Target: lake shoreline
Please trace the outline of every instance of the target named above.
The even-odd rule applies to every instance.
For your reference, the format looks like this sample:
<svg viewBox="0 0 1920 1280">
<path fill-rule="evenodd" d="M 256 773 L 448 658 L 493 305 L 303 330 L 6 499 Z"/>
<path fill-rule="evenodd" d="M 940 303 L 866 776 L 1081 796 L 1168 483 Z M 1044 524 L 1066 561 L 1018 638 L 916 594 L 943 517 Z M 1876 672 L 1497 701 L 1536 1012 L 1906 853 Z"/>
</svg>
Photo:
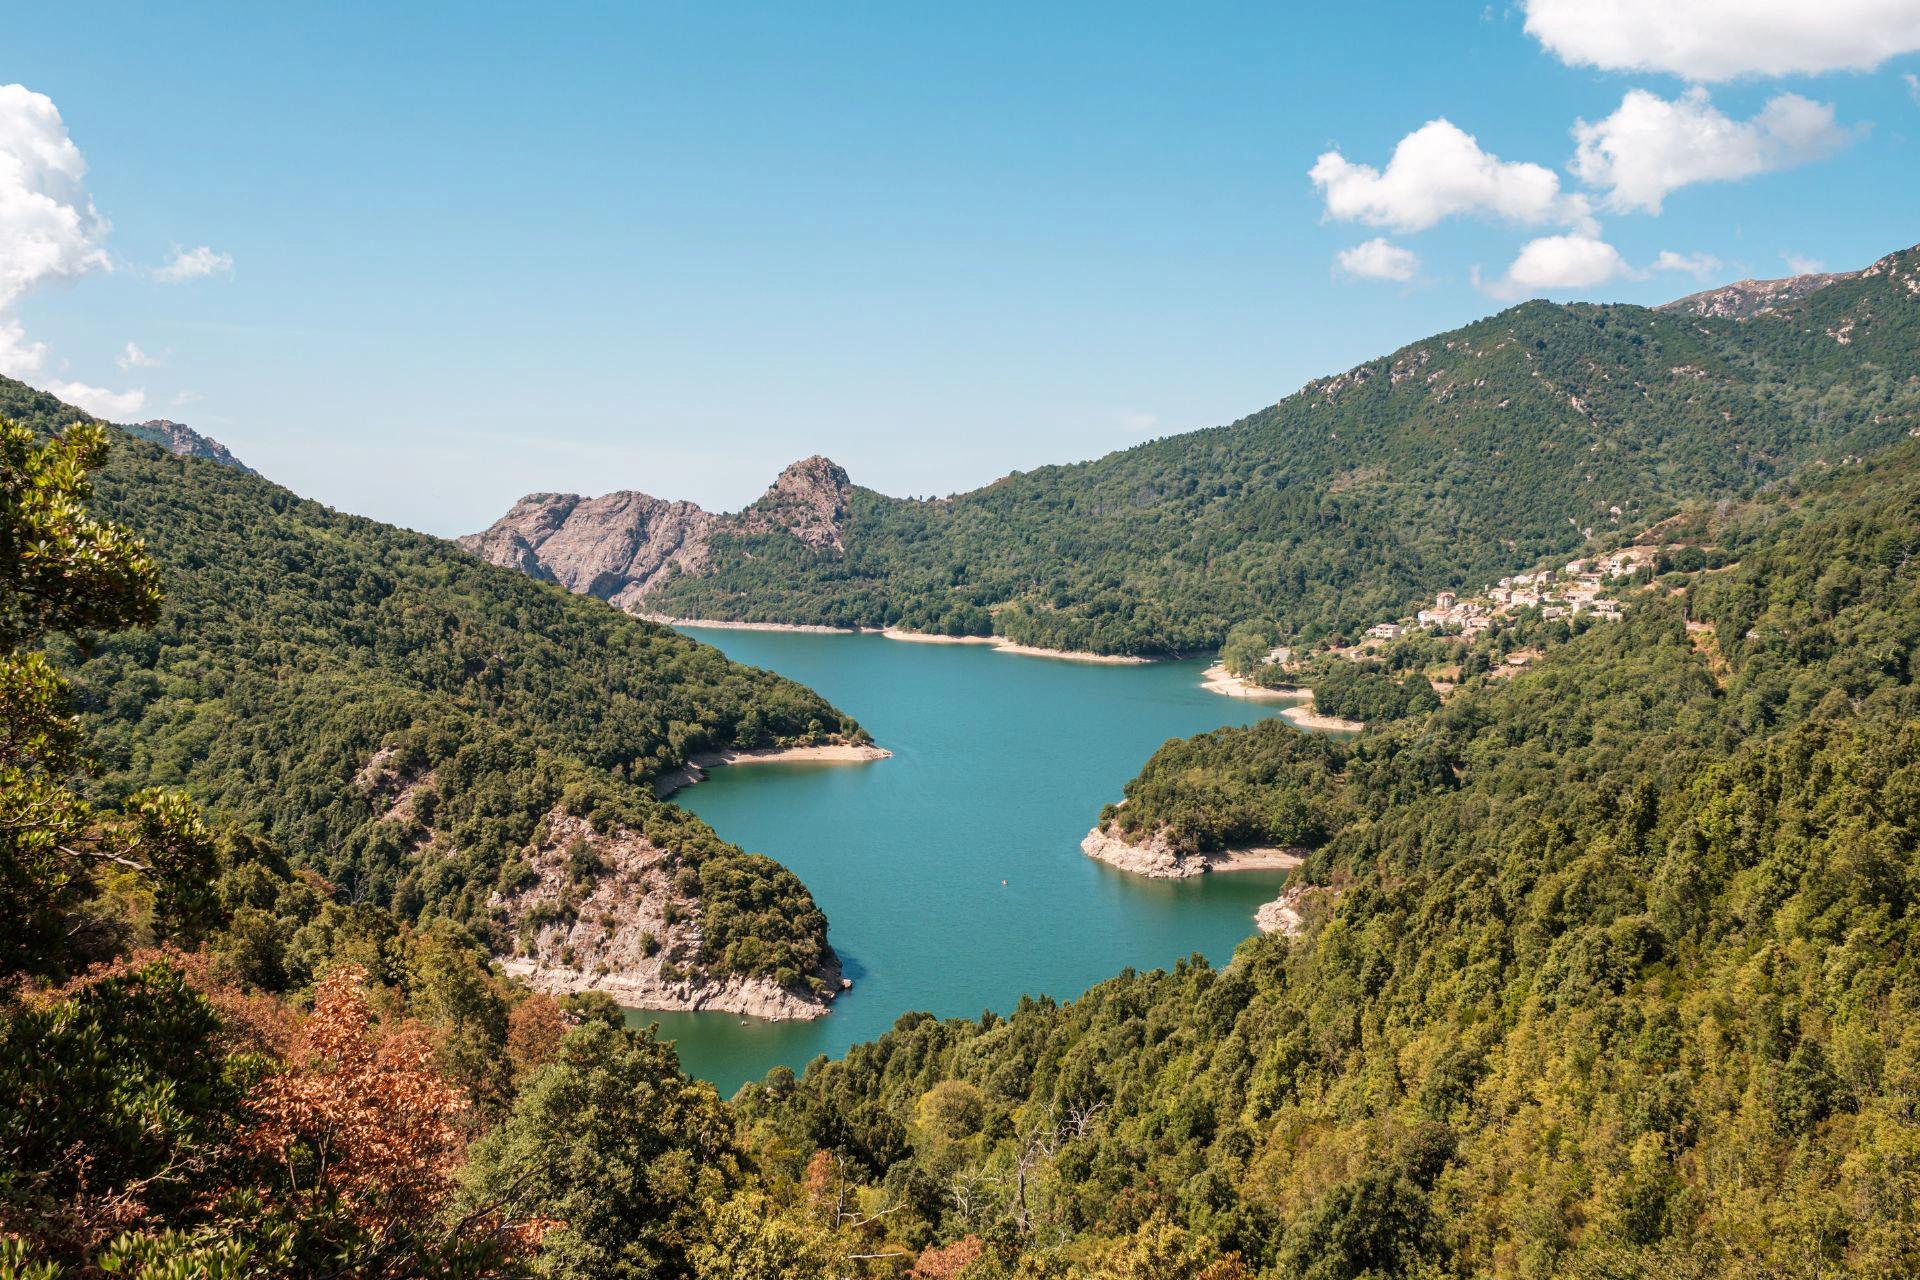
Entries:
<svg viewBox="0 0 1920 1280">
<path fill-rule="evenodd" d="M 1144 842 L 1132 841 L 1112 826 L 1096 826 L 1082 840 L 1081 849 L 1087 856 L 1128 873 L 1151 879 L 1186 879 L 1202 875 L 1243 871 L 1292 870 L 1304 861 L 1306 849 L 1274 846 L 1245 846 L 1210 852 L 1181 852 L 1174 849 L 1162 832 L 1156 832 Z"/>
<path fill-rule="evenodd" d="M 654 779 L 653 790 L 656 798 L 664 798 L 686 787 L 704 781 L 708 770 L 724 766 L 806 763 L 815 764 L 860 764 L 891 758 L 893 754 L 890 750 L 871 744 L 830 743 L 812 745 L 696 753 L 685 764 Z"/>
<path fill-rule="evenodd" d="M 1065 650 L 1022 644 L 1001 636 L 953 636 L 904 630 L 896 628 L 846 627 L 810 624 L 769 623 L 669 617 L 664 615 L 638 615 L 651 622 L 672 627 L 783 633 L 855 635 L 877 635 L 899 642 L 929 644 L 972 644 L 989 646 L 999 652 L 1022 656 L 1107 665 L 1140 665 L 1160 661 L 1180 661 L 1179 654 L 1153 658 L 1136 655 L 1106 654 L 1077 650 Z"/>
<path fill-rule="evenodd" d="M 1202 687 L 1211 692 L 1225 696 L 1264 701 L 1282 701 L 1294 704 L 1279 710 L 1279 716 L 1297 728 L 1313 731 L 1358 732 L 1365 728 L 1364 722 L 1321 714 L 1314 710 L 1314 697 L 1311 688 L 1291 686 L 1273 687 L 1257 685 L 1243 678 L 1230 675 L 1222 663 L 1215 663 L 1202 673 Z"/>
</svg>

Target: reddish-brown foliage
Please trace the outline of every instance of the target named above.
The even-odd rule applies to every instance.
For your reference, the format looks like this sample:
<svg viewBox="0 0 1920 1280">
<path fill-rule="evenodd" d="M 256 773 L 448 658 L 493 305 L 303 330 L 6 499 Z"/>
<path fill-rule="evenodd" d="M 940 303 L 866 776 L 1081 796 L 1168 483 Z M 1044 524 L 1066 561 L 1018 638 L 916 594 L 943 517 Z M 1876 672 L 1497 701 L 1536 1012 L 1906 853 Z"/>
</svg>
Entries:
<svg viewBox="0 0 1920 1280">
<path fill-rule="evenodd" d="M 508 1017 L 507 1049 L 515 1080 L 520 1080 L 556 1059 L 567 1025 L 565 1015 L 558 1002 L 548 995 L 535 993 L 510 1009 Z"/>
<path fill-rule="evenodd" d="M 970 1235 L 948 1245 L 924 1250 L 919 1256 L 910 1274 L 911 1280 L 953 1280 L 968 1266 L 981 1257 L 985 1247 L 979 1237 Z"/>
<path fill-rule="evenodd" d="M 458 1118 L 469 1104 L 463 1092 L 446 1082 L 433 1068 L 433 1047 L 422 1029 L 411 1023 L 377 1036 L 358 965 L 333 968 L 319 983 L 314 1011 L 302 1029 L 292 1067 L 263 1081 L 247 1100 L 254 1121 L 241 1134 L 239 1146 L 261 1160 L 270 1199 L 333 1198 L 357 1224 L 378 1236 L 436 1213 L 450 1197 L 460 1151 Z"/>
<path fill-rule="evenodd" d="M 273 995 L 246 990 L 218 976 L 213 956 L 203 948 L 187 952 L 173 946 L 139 948 L 120 958 L 95 965 L 65 983 L 31 994 L 33 1002 L 44 1005 L 71 999 L 100 983 L 143 971 L 158 960 L 178 970 L 189 987 L 208 1001 L 219 1015 L 221 1026 L 214 1043 L 225 1052 L 255 1052 L 285 1058 L 297 1035 L 297 1020 L 284 1002 Z"/>
</svg>

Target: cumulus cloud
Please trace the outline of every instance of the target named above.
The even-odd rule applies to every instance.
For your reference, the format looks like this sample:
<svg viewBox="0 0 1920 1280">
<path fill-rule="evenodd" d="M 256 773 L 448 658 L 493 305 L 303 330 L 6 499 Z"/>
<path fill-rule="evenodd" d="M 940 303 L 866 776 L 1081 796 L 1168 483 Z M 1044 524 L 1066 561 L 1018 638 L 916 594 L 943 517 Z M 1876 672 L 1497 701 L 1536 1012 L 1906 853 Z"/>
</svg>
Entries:
<svg viewBox="0 0 1920 1280">
<path fill-rule="evenodd" d="M 0 85 L 0 374 L 22 379 L 37 378 L 47 363 L 47 345 L 30 338 L 12 310 L 33 289 L 112 268 L 104 243 L 110 225 L 96 210 L 85 186 L 86 163 L 51 99 L 17 84 Z M 78 382 L 56 380 L 43 385 L 55 395 L 99 416 L 127 417 L 145 404 L 144 391 L 119 392 Z"/>
<path fill-rule="evenodd" d="M 1660 212 L 1665 197 L 1675 189 L 1698 182 L 1730 181 L 1819 159 L 1845 146 L 1855 135 L 1836 123 L 1834 108 L 1791 93 L 1775 96 L 1749 121 L 1735 121 L 1712 106 L 1706 90 L 1694 87 L 1671 101 L 1639 88 L 1626 93 L 1618 109 L 1598 122 L 1577 121 L 1573 131 L 1577 149 L 1570 168 L 1586 185 L 1607 189 L 1606 206 L 1616 211 Z"/>
<path fill-rule="evenodd" d="M 1525 0 L 1525 30 L 1565 63 L 1611 70 L 1665 72 L 1696 82 L 1717 82 L 1751 75 L 1772 76 L 1872 69 L 1892 57 L 1920 49 L 1920 3 L 1911 0 L 1681 0 Z"/>
<path fill-rule="evenodd" d="M 1492 296 L 1508 300 L 1545 293 L 1587 289 L 1635 274 L 1617 249 L 1596 237 L 1577 232 L 1536 238 L 1526 243 L 1502 277 L 1491 282 L 1481 281 L 1475 271 L 1475 283 Z"/>
<path fill-rule="evenodd" d="M 1723 264 L 1716 256 L 1706 253 L 1683 254 L 1672 250 L 1662 250 L 1653 265 L 1654 271 L 1670 271 L 1683 272 L 1703 279 L 1720 270 Z"/>
<path fill-rule="evenodd" d="M 1782 253 L 1781 257 L 1791 275 L 1819 274 L 1826 272 L 1827 266 L 1824 260 L 1815 257 L 1794 253 Z"/>
<path fill-rule="evenodd" d="M 0 85 L 0 309 L 10 308 L 27 292 L 50 281 L 74 278 L 111 265 L 103 243 L 109 224 L 97 213 L 85 187 L 86 164 L 51 100 L 18 84 Z"/>
<path fill-rule="evenodd" d="M 1444 119 L 1436 119 L 1400 139 L 1385 170 L 1349 160 L 1335 149 L 1320 155 L 1310 171 L 1311 180 L 1324 194 L 1327 217 L 1409 232 L 1421 231 L 1452 215 L 1481 215 L 1525 225 L 1560 223 L 1590 229 L 1591 217 L 1586 198 L 1562 191 L 1558 175 L 1537 163 L 1505 162 L 1480 148 L 1475 138 Z"/>
<path fill-rule="evenodd" d="M 180 283 L 219 274 L 232 274 L 234 260 L 230 254 L 216 251 L 208 246 L 203 245 L 190 249 L 184 249 L 176 246 L 169 260 L 151 273 L 155 279 L 164 283 Z"/>
<path fill-rule="evenodd" d="M 1920 105 L 1920 76 L 1913 73 L 1907 73 L 1903 75 L 1903 80 L 1911 97 L 1916 105 Z"/>
<path fill-rule="evenodd" d="M 1339 270 L 1359 279 L 1409 282 L 1420 268 L 1417 254 L 1380 236 L 1336 253 L 1336 260 Z"/>
<path fill-rule="evenodd" d="M 164 363 L 163 358 L 146 352 L 137 343 L 129 341 L 120 355 L 116 359 L 116 364 L 123 370 L 130 370 L 134 368 L 143 368 L 158 367 Z"/>
<path fill-rule="evenodd" d="M 142 410 L 146 402 L 146 392 L 141 389 L 116 391 L 75 381 L 54 380 L 46 384 L 44 389 L 67 403 L 77 406 L 95 417 L 112 421 L 128 421 Z"/>
</svg>

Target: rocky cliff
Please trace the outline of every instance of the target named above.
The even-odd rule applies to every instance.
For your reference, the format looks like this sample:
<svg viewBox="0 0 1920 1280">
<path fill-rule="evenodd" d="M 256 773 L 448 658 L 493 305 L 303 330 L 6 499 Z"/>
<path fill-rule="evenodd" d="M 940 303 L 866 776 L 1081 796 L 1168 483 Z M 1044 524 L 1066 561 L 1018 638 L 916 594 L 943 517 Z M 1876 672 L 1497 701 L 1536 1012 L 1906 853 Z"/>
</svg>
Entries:
<svg viewBox="0 0 1920 1280">
<path fill-rule="evenodd" d="M 513 938 L 511 952 L 498 958 L 503 968 L 552 995 L 591 990 L 605 991 L 625 1007 L 662 1010 L 717 1010 L 774 1019 L 810 1019 L 824 1015 L 841 984 L 837 968 L 817 974 L 829 994 L 823 998 L 794 992 L 766 978 L 708 974 L 699 965 L 702 941 L 697 902 L 679 883 L 673 856 L 630 829 L 596 832 L 586 820 L 557 812 L 549 816 L 541 836 L 524 854 L 526 868 L 511 887 L 495 894 L 489 905 Z"/>
<path fill-rule="evenodd" d="M 647 593 L 675 572 L 698 576 L 707 566 L 709 544 L 715 535 L 789 534 L 813 549 L 841 549 L 851 487 L 846 471 L 828 459 L 815 455 L 788 466 L 761 497 L 739 513 L 717 516 L 690 502 L 662 500 L 637 491 L 619 491 L 596 498 L 554 493 L 530 493 L 487 530 L 458 539 L 459 546 L 487 560 L 633 610 Z"/>
<path fill-rule="evenodd" d="M 836 959 L 795 990 L 766 978 L 709 972 L 704 961 L 698 874 L 678 856 L 625 826 L 598 832 L 588 820 L 557 807 L 542 818 L 528 844 L 517 852 L 488 901 L 496 961 L 537 989 L 556 994 L 599 989 L 627 1007 L 666 1010 L 719 1010 L 776 1019 L 809 1019 L 823 1015 L 842 985 Z M 350 790 L 366 800 L 384 835 L 410 863 L 420 865 L 459 858 L 459 838 L 437 820 L 446 783 L 430 759 L 385 748 L 364 762 Z"/>
<path fill-rule="evenodd" d="M 121 429 L 137 437 L 159 445 L 177 455 L 205 458 L 253 475 L 252 469 L 239 461 L 225 445 L 182 424 L 164 419 L 153 419 L 142 423 L 125 425 Z"/>
<path fill-rule="evenodd" d="M 1858 277 L 1859 272 L 1840 273 L 1809 273 L 1779 279 L 1761 280 L 1748 279 L 1692 294 L 1661 305 L 1657 310 L 1683 312 L 1705 317 L 1742 320 L 1748 319 L 1805 297 L 1840 281 Z"/>
</svg>

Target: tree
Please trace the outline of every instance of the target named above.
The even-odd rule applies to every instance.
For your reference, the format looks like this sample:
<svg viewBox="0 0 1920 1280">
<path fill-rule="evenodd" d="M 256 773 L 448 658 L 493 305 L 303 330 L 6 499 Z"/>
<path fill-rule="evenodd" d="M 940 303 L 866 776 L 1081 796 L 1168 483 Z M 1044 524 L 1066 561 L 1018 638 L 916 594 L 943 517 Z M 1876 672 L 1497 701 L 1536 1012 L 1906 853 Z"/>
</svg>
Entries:
<svg viewBox="0 0 1920 1280">
<path fill-rule="evenodd" d="M 77 424 L 59 438 L 43 441 L 25 427 L 0 418 L 0 972 L 52 969 L 71 932 L 62 922 L 87 889 L 90 871 L 107 865 L 138 872 L 153 882 L 155 921 L 163 935 L 202 924 L 206 905 L 206 834 L 184 800 L 153 793 L 142 797 L 123 826 L 100 826 L 69 784 L 86 764 L 66 682 L 42 654 L 21 651 L 56 632 L 87 640 L 89 633 L 153 622 L 160 600 L 156 569 L 138 540 L 124 529 L 89 516 L 90 474 L 106 461 L 107 437 L 97 425 Z"/>
<path fill-rule="evenodd" d="M 689 1252 L 704 1232 L 702 1203 L 723 1203 L 742 1183 L 742 1157 L 734 1142 L 731 1119 L 710 1084 L 691 1082 L 680 1071 L 673 1050 L 646 1031 L 621 1028 L 597 1020 L 575 1027 L 561 1043 L 558 1058 L 530 1079 L 501 1127 L 474 1146 L 464 1196 L 469 1205 L 499 1203 L 521 1213 L 565 1223 L 546 1237 L 534 1265 L 540 1276 L 650 1280 L 686 1275 Z"/>
<path fill-rule="evenodd" d="M 691 1253 L 695 1280 L 820 1280 L 831 1275 L 841 1256 L 827 1232 L 813 1223 L 780 1214 L 765 1196 L 749 1191 L 719 1206 L 712 1215 L 702 1243 Z"/>
</svg>

